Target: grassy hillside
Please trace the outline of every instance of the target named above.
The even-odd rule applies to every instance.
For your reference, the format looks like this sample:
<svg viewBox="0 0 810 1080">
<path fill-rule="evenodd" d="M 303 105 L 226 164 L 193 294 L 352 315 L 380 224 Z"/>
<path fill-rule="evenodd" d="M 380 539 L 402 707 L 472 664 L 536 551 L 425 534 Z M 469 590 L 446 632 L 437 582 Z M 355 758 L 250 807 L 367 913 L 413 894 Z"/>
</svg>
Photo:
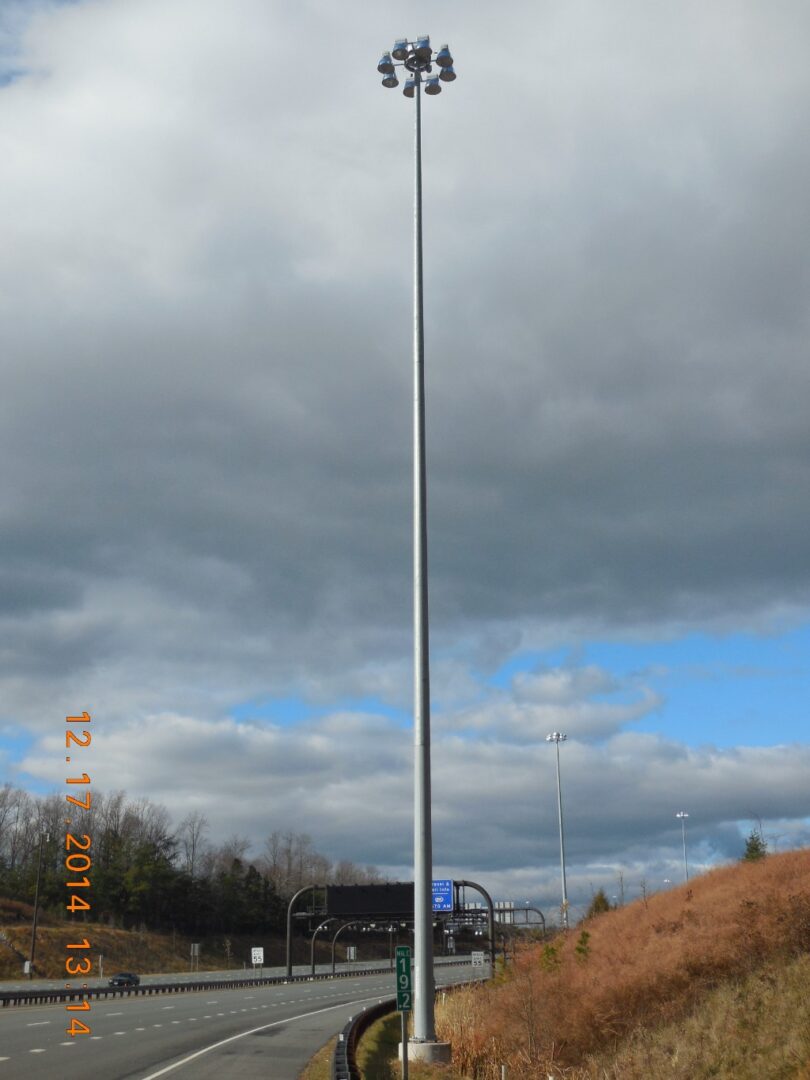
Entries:
<svg viewBox="0 0 810 1080">
<path fill-rule="evenodd" d="M 437 1032 L 454 1044 L 454 1075 L 481 1080 L 500 1080 L 502 1063 L 508 1065 L 510 1080 L 613 1078 L 624 1080 L 721 1076 L 736 1080 L 810 1076 L 810 851 L 804 850 L 719 869 L 685 885 L 595 917 L 545 946 L 527 947 L 502 978 L 486 987 L 450 995 L 437 1009 Z"/>
<path fill-rule="evenodd" d="M 66 944 L 87 938 L 91 944 L 90 955 L 93 962 L 92 977 L 99 976 L 98 955 L 102 954 L 105 976 L 122 969 L 141 973 L 189 972 L 191 940 L 178 935 L 119 930 L 92 923 L 70 925 L 45 921 L 37 927 L 36 972 L 39 977 L 62 978 L 65 970 Z M 277 935 L 257 935 L 250 937 L 232 935 L 201 942 L 200 970 L 242 969 L 244 961 L 250 965 L 250 947 L 264 946 L 266 967 L 285 964 L 285 941 Z M 0 980 L 19 979 L 22 974 L 22 960 L 29 956 L 31 928 L 30 921 L 0 924 Z M 322 964 L 331 958 L 331 949 L 322 941 L 316 944 L 316 961 Z M 300 963 L 301 942 L 297 941 L 296 962 Z M 225 946 L 228 940 L 230 953 Z"/>
</svg>

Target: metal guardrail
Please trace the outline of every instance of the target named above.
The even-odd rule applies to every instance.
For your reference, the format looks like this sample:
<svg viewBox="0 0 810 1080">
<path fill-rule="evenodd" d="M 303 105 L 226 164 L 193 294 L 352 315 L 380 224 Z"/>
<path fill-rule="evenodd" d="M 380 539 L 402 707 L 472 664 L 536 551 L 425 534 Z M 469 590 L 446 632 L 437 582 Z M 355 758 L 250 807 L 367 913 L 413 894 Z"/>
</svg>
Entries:
<svg viewBox="0 0 810 1080">
<path fill-rule="evenodd" d="M 379 1001 L 376 1005 L 368 1006 L 349 1019 L 337 1038 L 333 1054 L 330 1080 L 363 1080 L 355 1059 L 357 1044 L 364 1033 L 376 1020 L 396 1010 L 397 1002 L 395 997 Z M 448 985 L 436 989 L 444 993 L 457 989 L 460 984 Z M 472 960 L 457 961 L 459 966 L 471 966 Z"/>
<path fill-rule="evenodd" d="M 378 1019 L 396 1010 L 396 998 L 391 998 L 367 1007 L 348 1021 L 337 1038 L 332 1063 L 331 1080 L 362 1080 L 355 1058 L 357 1043 L 367 1029 Z"/>
<path fill-rule="evenodd" d="M 360 968 L 334 973 L 271 976 L 242 979 L 219 979 L 178 983 L 146 984 L 133 987 L 112 987 L 62 988 L 21 991 L 0 991 L 0 1006 L 4 1008 L 11 1006 L 49 1004 L 97 998 L 143 996 L 211 990 L 232 989 L 350 978 L 359 976 L 378 975 L 388 970 L 377 968 Z M 458 960 L 458 966 L 468 965 L 472 961 Z"/>
<path fill-rule="evenodd" d="M 148 984 L 125 988 L 99 987 L 35 990 L 16 992 L 0 992 L 0 1006 L 4 1007 L 31 1004 L 44 1004 L 87 999 L 132 996 L 150 996 L 155 994 L 176 993 L 210 990 L 231 989 L 316 981 L 374 974 L 379 974 L 379 969 L 356 969 L 351 971 L 313 976 L 309 974 L 303 975 L 257 977 L 246 979 L 226 979 L 176 983 Z"/>
</svg>

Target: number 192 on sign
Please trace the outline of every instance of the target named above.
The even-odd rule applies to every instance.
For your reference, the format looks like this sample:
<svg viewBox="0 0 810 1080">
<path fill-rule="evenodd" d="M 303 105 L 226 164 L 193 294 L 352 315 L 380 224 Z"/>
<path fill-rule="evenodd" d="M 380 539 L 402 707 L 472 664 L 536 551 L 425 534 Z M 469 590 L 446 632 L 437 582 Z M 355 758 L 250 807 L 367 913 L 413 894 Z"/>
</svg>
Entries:
<svg viewBox="0 0 810 1080">
<path fill-rule="evenodd" d="M 412 1010 L 411 954 L 409 946 L 398 946 L 396 950 L 397 1010 L 403 1012 Z"/>
</svg>

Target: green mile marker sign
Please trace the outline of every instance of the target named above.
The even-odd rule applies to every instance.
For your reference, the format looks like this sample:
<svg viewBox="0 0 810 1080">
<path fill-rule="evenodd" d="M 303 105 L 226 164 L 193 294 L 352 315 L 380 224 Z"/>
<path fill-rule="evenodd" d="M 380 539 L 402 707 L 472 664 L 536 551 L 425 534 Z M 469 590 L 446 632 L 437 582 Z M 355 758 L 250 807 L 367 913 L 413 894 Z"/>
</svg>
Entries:
<svg viewBox="0 0 810 1080">
<path fill-rule="evenodd" d="M 411 950 L 409 946 L 396 946 L 396 976 L 397 1010 L 403 1012 L 412 1010 Z"/>
</svg>

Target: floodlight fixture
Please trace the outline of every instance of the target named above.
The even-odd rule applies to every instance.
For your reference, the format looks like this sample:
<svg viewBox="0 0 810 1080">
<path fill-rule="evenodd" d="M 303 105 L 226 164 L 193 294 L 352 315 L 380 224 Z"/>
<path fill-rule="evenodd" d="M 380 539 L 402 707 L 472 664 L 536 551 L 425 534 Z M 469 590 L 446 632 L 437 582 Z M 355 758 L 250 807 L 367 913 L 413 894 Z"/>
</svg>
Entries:
<svg viewBox="0 0 810 1080">
<path fill-rule="evenodd" d="M 452 67 L 453 59 L 447 44 L 443 44 L 435 57 L 436 64 L 441 67 L 444 68 Z"/>
<path fill-rule="evenodd" d="M 417 38 L 415 49 L 416 57 L 424 63 L 430 62 L 432 55 L 432 51 L 430 43 L 430 38 L 427 34 Z"/>
<path fill-rule="evenodd" d="M 382 56 L 377 66 L 378 72 L 384 75 L 389 75 L 394 73 L 394 64 L 390 53 L 386 52 Z"/>
<path fill-rule="evenodd" d="M 399 65 L 405 66 L 408 73 L 403 89 L 404 96 L 414 98 L 423 82 L 425 93 L 431 96 L 437 96 L 442 90 L 441 83 L 453 82 L 457 77 L 453 64 L 453 58 L 447 45 L 443 45 L 436 54 L 431 48 L 429 35 L 423 35 L 412 41 L 405 39 L 397 39 L 390 51 L 382 54 L 377 66 L 378 72 L 383 76 L 382 85 L 387 88 L 394 88 L 400 84 L 394 69 Z M 434 64 L 438 70 L 434 72 Z"/>
</svg>

